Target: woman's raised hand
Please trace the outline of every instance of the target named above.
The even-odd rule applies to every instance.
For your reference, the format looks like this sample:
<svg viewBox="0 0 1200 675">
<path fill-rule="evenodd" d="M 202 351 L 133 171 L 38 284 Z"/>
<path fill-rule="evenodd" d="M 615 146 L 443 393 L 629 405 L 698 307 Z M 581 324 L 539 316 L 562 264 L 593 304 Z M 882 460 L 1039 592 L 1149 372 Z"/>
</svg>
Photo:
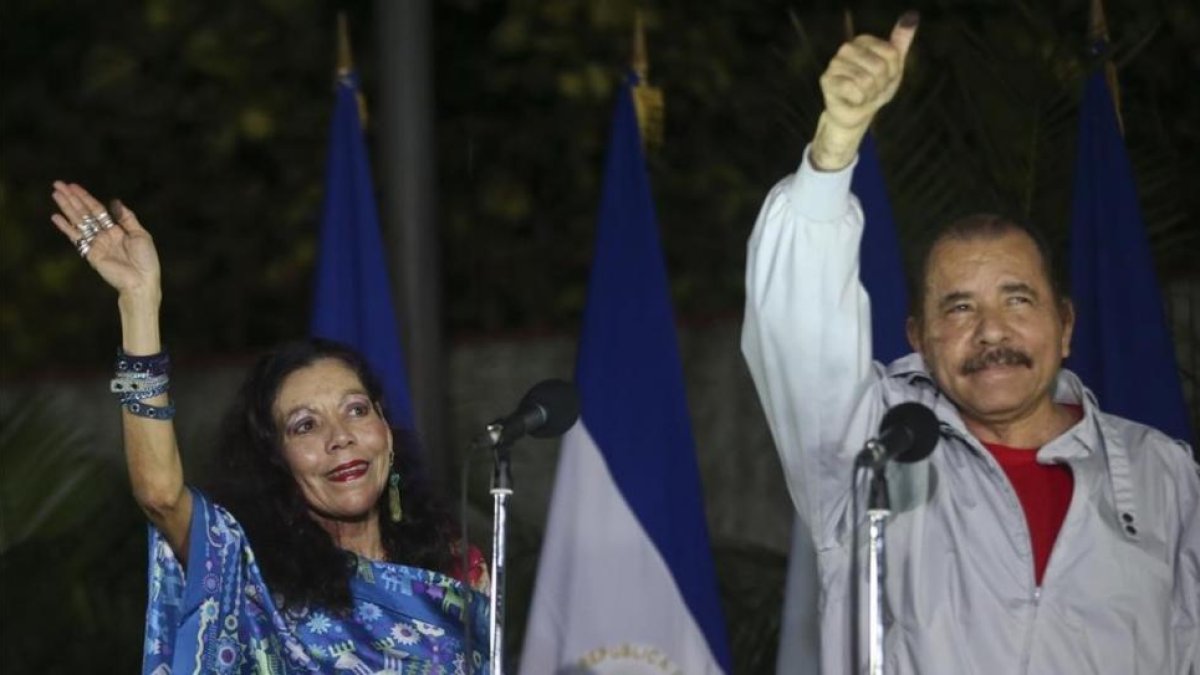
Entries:
<svg viewBox="0 0 1200 675">
<path fill-rule="evenodd" d="M 158 314 L 161 299 L 160 266 L 153 239 L 130 210 L 115 200 L 109 211 L 80 185 L 57 180 L 53 185 L 53 198 L 61 212 L 52 215 L 51 220 L 106 282 L 117 290 L 122 326 L 122 349 L 125 354 L 141 356 L 162 354 Z M 170 417 L 152 419 L 127 409 L 123 415 L 126 459 L 134 497 L 152 523 L 162 531 L 181 563 L 186 561 L 188 534 L 192 508 L 191 496 L 184 485 L 182 466 Z M 169 404 L 168 395 L 163 391 L 142 402 L 149 406 L 163 407 Z"/>
<path fill-rule="evenodd" d="M 61 212 L 52 215 L 51 220 L 101 276 L 123 296 L 135 296 L 157 302 L 161 298 L 160 267 L 153 239 L 137 220 L 135 214 L 118 201 L 113 200 L 110 212 L 81 185 L 57 181 L 53 185 L 53 198 Z"/>
</svg>

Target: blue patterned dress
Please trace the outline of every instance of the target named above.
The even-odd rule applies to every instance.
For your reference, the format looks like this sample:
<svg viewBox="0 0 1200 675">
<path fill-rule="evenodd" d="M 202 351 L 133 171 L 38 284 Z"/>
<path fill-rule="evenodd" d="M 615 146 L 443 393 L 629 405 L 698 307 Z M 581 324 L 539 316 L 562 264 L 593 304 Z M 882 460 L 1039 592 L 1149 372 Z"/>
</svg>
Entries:
<svg viewBox="0 0 1200 675">
<path fill-rule="evenodd" d="M 317 608 L 288 608 L 281 612 L 262 578 L 252 550 L 238 522 L 228 512 L 193 489 L 194 502 L 186 574 L 160 532 L 151 526 L 149 592 L 142 673 L 151 675 L 229 673 L 326 673 L 439 675 L 486 671 L 488 600 L 449 576 L 423 569 L 361 559 L 351 582 L 352 611 L 335 612 Z M 470 612 L 473 639 L 470 669 L 464 655 L 464 617 Z"/>
</svg>

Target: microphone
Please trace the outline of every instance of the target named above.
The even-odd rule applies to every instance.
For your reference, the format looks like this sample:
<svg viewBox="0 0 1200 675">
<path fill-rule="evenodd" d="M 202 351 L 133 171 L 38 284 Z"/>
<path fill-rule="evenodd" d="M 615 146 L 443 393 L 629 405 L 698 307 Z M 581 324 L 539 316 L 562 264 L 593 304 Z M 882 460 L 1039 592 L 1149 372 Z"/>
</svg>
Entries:
<svg viewBox="0 0 1200 675">
<path fill-rule="evenodd" d="M 574 387 L 568 382 L 557 379 L 549 379 L 534 385 L 521 400 L 516 411 L 489 424 L 485 436 L 492 447 L 505 447 L 525 435 L 541 438 L 550 438 L 564 434 L 579 417 L 579 399 Z"/>
<path fill-rule="evenodd" d="M 916 462 L 929 456 L 937 444 L 939 433 L 939 424 L 933 412 L 927 406 L 914 402 L 907 402 L 897 405 L 886 412 L 880 425 L 880 432 L 876 437 L 868 441 L 856 461 L 859 466 L 878 469 L 891 459 L 905 464 Z"/>
</svg>

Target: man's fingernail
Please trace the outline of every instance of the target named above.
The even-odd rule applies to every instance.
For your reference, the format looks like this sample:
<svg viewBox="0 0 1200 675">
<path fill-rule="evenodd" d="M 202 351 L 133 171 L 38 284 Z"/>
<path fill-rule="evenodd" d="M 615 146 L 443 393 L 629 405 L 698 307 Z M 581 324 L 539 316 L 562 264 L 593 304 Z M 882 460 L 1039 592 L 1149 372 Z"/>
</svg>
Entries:
<svg viewBox="0 0 1200 675">
<path fill-rule="evenodd" d="M 915 10 L 910 10 L 902 14 L 898 21 L 899 25 L 906 28 L 913 28 L 917 26 L 919 22 L 920 16 L 919 12 Z"/>
<path fill-rule="evenodd" d="M 121 221 L 124 215 L 125 209 L 121 201 L 117 199 L 110 200 L 109 208 L 111 215 L 117 221 Z"/>
</svg>

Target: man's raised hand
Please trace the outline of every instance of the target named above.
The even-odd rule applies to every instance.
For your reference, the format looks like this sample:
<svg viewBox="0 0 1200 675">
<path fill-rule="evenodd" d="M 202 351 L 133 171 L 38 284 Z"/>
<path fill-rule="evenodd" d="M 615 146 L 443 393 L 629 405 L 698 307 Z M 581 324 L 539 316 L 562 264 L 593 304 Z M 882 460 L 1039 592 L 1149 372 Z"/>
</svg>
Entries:
<svg viewBox="0 0 1200 675">
<path fill-rule="evenodd" d="M 876 113 L 895 96 L 902 79 L 906 57 L 916 34 L 919 16 L 914 10 L 901 15 L 887 40 L 868 35 L 860 35 L 842 45 L 819 80 L 825 107 L 819 120 L 810 157 L 817 169 L 832 171 L 842 169 L 852 161 Z"/>
</svg>

